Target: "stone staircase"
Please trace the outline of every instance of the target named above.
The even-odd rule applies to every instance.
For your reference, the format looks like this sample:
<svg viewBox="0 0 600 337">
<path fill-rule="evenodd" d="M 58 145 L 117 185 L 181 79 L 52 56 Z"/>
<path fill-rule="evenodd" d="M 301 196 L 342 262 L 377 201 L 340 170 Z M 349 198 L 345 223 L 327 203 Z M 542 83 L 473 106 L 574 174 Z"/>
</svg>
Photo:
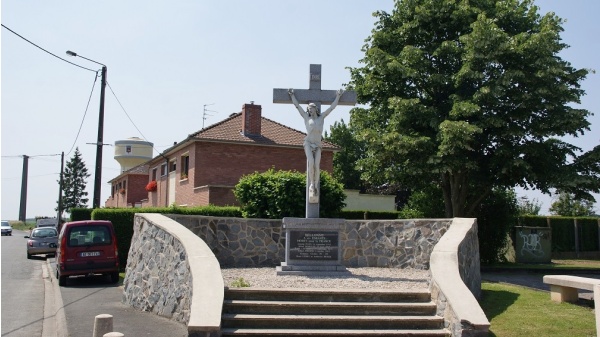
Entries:
<svg viewBox="0 0 600 337">
<path fill-rule="evenodd" d="M 449 330 L 445 329 L 443 318 L 436 315 L 436 308 L 428 291 L 359 290 L 337 289 L 269 289 L 247 288 L 226 288 L 221 324 L 223 336 L 396 336 L 433 337 L 450 336 Z"/>
</svg>

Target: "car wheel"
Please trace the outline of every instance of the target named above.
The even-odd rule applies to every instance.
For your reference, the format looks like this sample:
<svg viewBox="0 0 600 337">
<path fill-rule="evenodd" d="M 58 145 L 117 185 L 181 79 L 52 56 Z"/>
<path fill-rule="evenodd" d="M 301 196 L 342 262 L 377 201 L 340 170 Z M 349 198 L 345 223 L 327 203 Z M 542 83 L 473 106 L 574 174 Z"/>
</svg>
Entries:
<svg viewBox="0 0 600 337">
<path fill-rule="evenodd" d="M 30 255 L 28 251 L 27 253 L 27 259 L 31 259 L 32 257 L 31 253 Z"/>
<path fill-rule="evenodd" d="M 58 281 L 59 279 L 59 286 L 66 286 L 67 282 L 67 277 L 65 276 L 59 276 Z"/>
<path fill-rule="evenodd" d="M 119 273 L 117 272 L 112 272 L 114 273 L 110 273 L 110 282 L 113 283 L 118 283 L 119 279 Z"/>
</svg>

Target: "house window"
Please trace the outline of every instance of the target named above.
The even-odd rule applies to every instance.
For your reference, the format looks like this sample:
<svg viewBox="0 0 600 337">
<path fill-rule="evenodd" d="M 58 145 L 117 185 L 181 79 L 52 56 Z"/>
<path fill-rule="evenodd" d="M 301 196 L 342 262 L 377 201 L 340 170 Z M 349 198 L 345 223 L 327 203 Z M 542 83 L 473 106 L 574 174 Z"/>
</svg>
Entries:
<svg viewBox="0 0 600 337">
<path fill-rule="evenodd" d="M 157 168 L 154 168 L 152 171 L 152 180 L 155 181 L 157 180 Z"/>
<path fill-rule="evenodd" d="M 126 185 L 127 181 L 123 181 L 123 188 L 126 189 Z"/>
<path fill-rule="evenodd" d="M 165 176 L 167 173 L 167 167 L 166 162 L 165 164 L 161 164 L 161 176 Z"/>
<path fill-rule="evenodd" d="M 189 155 L 183 155 L 181 158 L 181 179 L 186 179 L 188 178 L 189 168 Z"/>
<path fill-rule="evenodd" d="M 171 172 L 175 172 L 176 170 L 176 160 L 174 160 L 169 163 L 169 173 Z"/>
</svg>

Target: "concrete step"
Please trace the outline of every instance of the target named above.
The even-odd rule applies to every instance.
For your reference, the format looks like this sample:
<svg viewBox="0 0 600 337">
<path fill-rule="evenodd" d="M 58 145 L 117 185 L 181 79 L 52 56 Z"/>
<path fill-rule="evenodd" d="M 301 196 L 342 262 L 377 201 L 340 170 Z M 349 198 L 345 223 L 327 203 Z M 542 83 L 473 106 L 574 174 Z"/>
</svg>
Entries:
<svg viewBox="0 0 600 337">
<path fill-rule="evenodd" d="M 344 315 L 267 315 L 245 314 L 224 314 L 222 317 L 222 327 L 226 328 L 251 329 L 267 329 L 271 328 L 286 329 L 359 329 L 363 330 L 376 329 L 418 329 L 422 330 L 433 329 L 441 329 L 444 323 L 443 318 L 436 316 L 380 316 L 372 315 L 366 316 Z"/>
<path fill-rule="evenodd" d="M 351 330 L 347 329 L 341 330 L 315 329 L 304 329 L 300 330 L 292 329 L 222 329 L 222 336 L 246 336 L 250 337 L 263 336 L 304 336 L 319 337 L 342 336 L 355 336 L 374 337 L 378 336 L 387 337 L 450 337 L 449 331 L 445 329 L 431 330 L 382 330 L 378 329 L 370 330 Z"/>
<path fill-rule="evenodd" d="M 290 301 L 265 301 L 243 300 L 232 300 L 224 299 L 223 313 L 257 314 L 308 315 L 407 315 L 415 316 L 435 315 L 436 310 L 436 306 L 433 302 L 423 303 L 399 303 L 377 302 L 312 302 Z"/>
<path fill-rule="evenodd" d="M 433 337 L 450 336 L 449 331 L 444 329 L 444 319 L 436 315 L 437 307 L 431 300 L 431 294 L 427 291 L 406 291 L 359 289 L 355 290 L 343 289 L 278 289 L 230 288 L 225 291 L 222 319 L 222 336 L 398 336 Z"/>
<path fill-rule="evenodd" d="M 411 291 L 383 290 L 361 289 L 329 289 L 325 288 L 321 289 L 275 289 L 253 288 L 225 288 L 225 298 L 235 300 L 276 300 L 283 301 L 287 300 L 292 301 L 316 301 L 329 302 L 333 301 L 348 302 L 352 301 L 359 302 L 429 302 L 431 298 L 430 292 L 421 290 Z"/>
</svg>

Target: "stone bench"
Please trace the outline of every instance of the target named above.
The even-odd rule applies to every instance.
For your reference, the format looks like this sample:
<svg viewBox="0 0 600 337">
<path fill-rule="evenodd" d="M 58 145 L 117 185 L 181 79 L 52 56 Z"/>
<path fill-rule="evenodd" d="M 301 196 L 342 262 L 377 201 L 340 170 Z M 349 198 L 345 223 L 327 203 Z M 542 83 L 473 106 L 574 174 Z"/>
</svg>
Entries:
<svg viewBox="0 0 600 337">
<path fill-rule="evenodd" d="M 557 302 L 577 302 L 578 298 L 578 289 L 594 291 L 594 285 L 600 285 L 600 279 L 589 278 L 566 275 L 545 275 L 543 278 L 543 283 L 550 285 L 551 296 L 551 300 Z"/>
</svg>

